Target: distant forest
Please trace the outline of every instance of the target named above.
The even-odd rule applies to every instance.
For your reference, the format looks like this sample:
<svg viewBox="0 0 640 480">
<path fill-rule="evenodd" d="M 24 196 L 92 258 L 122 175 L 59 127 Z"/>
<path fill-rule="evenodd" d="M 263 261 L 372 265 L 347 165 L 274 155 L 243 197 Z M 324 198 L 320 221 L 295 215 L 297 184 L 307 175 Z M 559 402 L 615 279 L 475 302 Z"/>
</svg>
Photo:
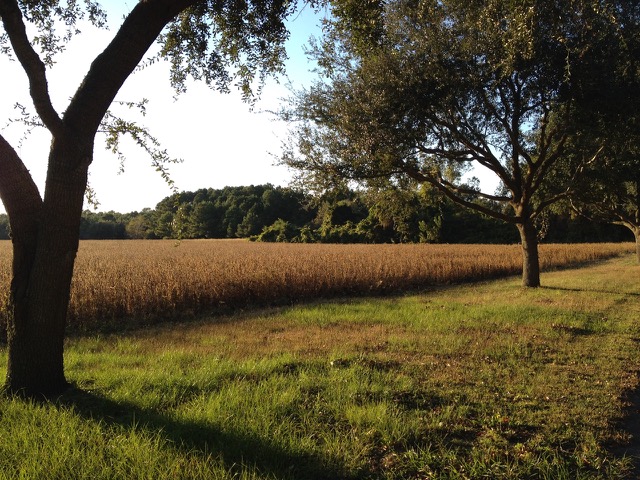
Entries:
<svg viewBox="0 0 640 480">
<path fill-rule="evenodd" d="M 83 211 L 80 239 L 156 239 L 249 238 L 257 241 L 280 242 L 357 243 L 518 243 L 519 236 L 515 226 L 458 207 L 446 199 L 425 190 L 374 193 L 346 190 L 315 197 L 291 188 L 267 185 L 205 189 L 168 196 L 151 209 L 127 213 Z M 572 243 L 634 240 L 630 231 L 624 227 L 595 222 L 560 211 L 543 216 L 538 225 L 541 240 L 547 243 Z M 8 217 L 0 214 L 0 239 L 10 239 Z"/>
</svg>

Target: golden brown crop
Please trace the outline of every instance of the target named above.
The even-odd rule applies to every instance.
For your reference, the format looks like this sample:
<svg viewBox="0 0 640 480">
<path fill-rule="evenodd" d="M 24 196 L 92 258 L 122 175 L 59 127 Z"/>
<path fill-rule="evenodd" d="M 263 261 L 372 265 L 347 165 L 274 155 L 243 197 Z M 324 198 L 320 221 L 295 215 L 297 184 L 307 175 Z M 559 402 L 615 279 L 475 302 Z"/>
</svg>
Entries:
<svg viewBox="0 0 640 480">
<path fill-rule="evenodd" d="M 521 253 L 519 245 L 340 245 L 252 243 L 240 240 L 133 241 L 81 241 L 75 269 L 68 323 L 73 330 L 110 328 L 169 319 L 251 305 L 282 304 L 315 297 L 348 295 L 377 294 L 517 274 L 521 271 Z M 634 248 L 631 244 L 568 244 L 564 245 L 540 245 L 542 269 L 566 266 L 632 252 Z M 10 277 L 11 242 L 0 242 L 0 287 L 2 291 L 2 310 L 6 312 L 6 300 Z"/>
</svg>

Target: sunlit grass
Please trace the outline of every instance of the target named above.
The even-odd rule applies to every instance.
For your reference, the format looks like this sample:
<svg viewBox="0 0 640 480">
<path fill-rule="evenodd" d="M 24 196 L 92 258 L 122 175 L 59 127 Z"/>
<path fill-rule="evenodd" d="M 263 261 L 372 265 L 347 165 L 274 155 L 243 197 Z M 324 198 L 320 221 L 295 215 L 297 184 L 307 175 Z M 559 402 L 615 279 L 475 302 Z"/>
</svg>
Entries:
<svg viewBox="0 0 640 480">
<path fill-rule="evenodd" d="M 70 338 L 67 347 L 67 375 L 78 387 L 52 404 L 38 404 L 4 398 L 0 403 L 0 478 L 94 478 L 411 479 L 610 479 L 631 478 L 631 460 L 620 455 L 626 449 L 635 454 L 629 432 L 624 431 L 627 397 L 638 385 L 640 270 L 624 257 L 587 268 L 546 273 L 544 289 L 522 289 L 517 278 L 433 289 L 425 293 L 379 299 L 361 298 L 275 308 L 119 334 Z"/>
</svg>

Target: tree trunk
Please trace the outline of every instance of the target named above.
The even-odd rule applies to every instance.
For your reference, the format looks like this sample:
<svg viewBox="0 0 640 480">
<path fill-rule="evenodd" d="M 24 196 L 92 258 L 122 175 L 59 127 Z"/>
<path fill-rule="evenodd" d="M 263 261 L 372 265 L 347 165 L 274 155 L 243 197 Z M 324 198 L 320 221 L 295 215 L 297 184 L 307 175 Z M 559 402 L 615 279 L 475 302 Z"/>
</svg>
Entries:
<svg viewBox="0 0 640 480">
<path fill-rule="evenodd" d="M 532 220 L 527 218 L 523 223 L 516 224 L 520 233 L 523 258 L 522 287 L 540 287 L 540 272 L 537 233 Z"/>
<path fill-rule="evenodd" d="M 640 226 L 636 226 L 634 230 L 633 231 L 635 239 L 636 247 L 636 255 L 638 264 L 640 264 Z"/>
<path fill-rule="evenodd" d="M 90 155 L 83 155 L 73 148 L 66 148 L 59 142 L 54 142 L 50 158 L 45 195 L 38 224 L 36 242 L 25 245 L 14 243 L 14 276 L 11 288 L 11 302 L 12 310 L 8 325 L 8 364 L 6 386 L 9 391 L 26 395 L 53 395 L 64 391 L 68 385 L 64 374 L 63 355 L 64 336 L 74 263 L 78 246 L 79 228 Z"/>
</svg>

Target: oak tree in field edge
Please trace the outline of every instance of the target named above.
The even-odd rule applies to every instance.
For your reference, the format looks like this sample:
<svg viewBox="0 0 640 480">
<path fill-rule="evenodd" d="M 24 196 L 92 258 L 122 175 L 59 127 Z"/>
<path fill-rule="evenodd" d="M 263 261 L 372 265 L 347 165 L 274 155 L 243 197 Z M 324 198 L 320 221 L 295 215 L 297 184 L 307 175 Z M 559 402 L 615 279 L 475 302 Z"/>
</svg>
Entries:
<svg viewBox="0 0 640 480">
<path fill-rule="evenodd" d="M 549 2 L 501 0 L 429 0 L 425 1 L 405 0 L 382 1 L 332 0 L 332 16 L 326 21 L 324 37 L 310 51 L 318 65 L 319 79 L 309 88 L 296 92 L 281 116 L 297 123 L 281 162 L 299 173 L 300 180 L 318 191 L 340 182 L 357 183 L 367 188 L 403 188 L 426 183 L 459 205 L 514 225 L 519 230 L 523 256 L 522 285 L 529 288 L 541 285 L 536 223 L 548 206 L 568 197 L 585 164 L 598 158 L 603 145 L 590 144 L 580 157 L 570 155 L 569 149 L 578 130 L 571 112 L 583 96 L 585 84 L 599 79 L 596 67 L 607 51 L 600 48 L 602 42 L 610 46 L 622 41 L 618 33 L 623 22 L 632 21 L 633 2 L 622 0 L 599 1 L 589 0 Z M 497 179 L 499 187 L 493 192 L 484 191 L 466 176 L 474 165 Z"/>
</svg>

